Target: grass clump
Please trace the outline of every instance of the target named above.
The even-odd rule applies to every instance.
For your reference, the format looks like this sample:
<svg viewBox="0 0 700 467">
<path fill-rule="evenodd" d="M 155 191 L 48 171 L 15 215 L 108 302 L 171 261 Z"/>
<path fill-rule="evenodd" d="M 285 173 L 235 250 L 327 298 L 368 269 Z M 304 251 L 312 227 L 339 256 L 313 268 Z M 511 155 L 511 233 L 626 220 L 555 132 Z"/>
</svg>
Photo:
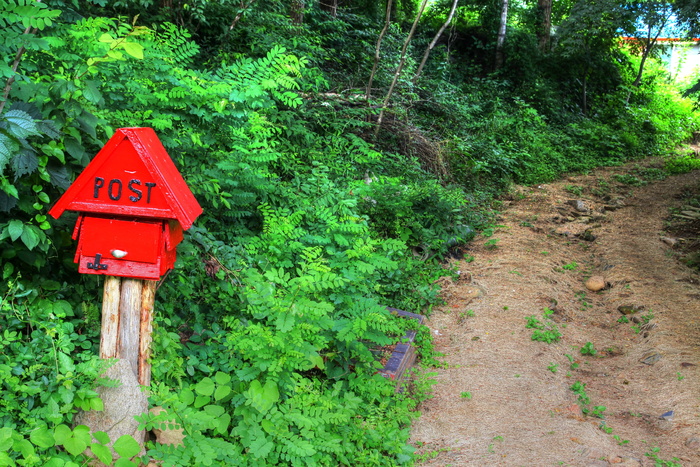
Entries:
<svg viewBox="0 0 700 467">
<path fill-rule="evenodd" d="M 549 344 L 559 342 L 559 341 L 563 334 L 559 330 L 557 325 L 551 320 L 551 316 L 554 312 L 550 308 L 545 308 L 542 315 L 542 320 L 541 320 L 533 315 L 526 317 L 527 323 L 525 328 L 533 329 L 533 333 L 531 339 L 535 341 L 545 342 Z"/>
</svg>

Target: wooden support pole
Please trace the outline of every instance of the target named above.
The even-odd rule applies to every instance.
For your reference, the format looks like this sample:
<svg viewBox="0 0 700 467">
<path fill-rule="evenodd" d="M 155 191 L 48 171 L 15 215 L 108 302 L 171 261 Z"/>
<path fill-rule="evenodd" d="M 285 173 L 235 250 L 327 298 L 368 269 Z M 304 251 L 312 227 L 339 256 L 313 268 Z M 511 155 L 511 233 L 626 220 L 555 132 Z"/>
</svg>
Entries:
<svg viewBox="0 0 700 467">
<path fill-rule="evenodd" d="M 118 357 L 126 360 L 130 363 L 135 375 L 138 376 L 138 365 L 140 322 L 141 299 L 142 291 L 142 281 L 138 279 L 124 278 L 122 279 L 119 310 L 119 330 L 117 346 Z"/>
<path fill-rule="evenodd" d="M 113 276 L 105 276 L 102 310 L 102 317 L 100 347 L 100 358 L 105 359 L 117 358 L 117 344 L 119 325 L 119 306 L 120 300 L 121 278 Z"/>
<path fill-rule="evenodd" d="M 149 361 L 152 327 L 153 311 L 155 299 L 156 281 L 105 276 L 102 310 L 102 324 L 100 346 L 100 357 L 104 359 L 116 358 L 123 359 L 129 362 L 140 384 L 147 386 L 151 383 L 151 369 Z"/>
<path fill-rule="evenodd" d="M 144 385 L 150 385 L 151 377 L 151 366 L 147 359 L 150 357 L 150 348 L 152 340 L 152 325 L 155 296 L 157 281 L 149 280 L 145 280 L 143 283 L 140 314 L 140 333 L 138 363 L 138 376 L 139 384 Z"/>
</svg>

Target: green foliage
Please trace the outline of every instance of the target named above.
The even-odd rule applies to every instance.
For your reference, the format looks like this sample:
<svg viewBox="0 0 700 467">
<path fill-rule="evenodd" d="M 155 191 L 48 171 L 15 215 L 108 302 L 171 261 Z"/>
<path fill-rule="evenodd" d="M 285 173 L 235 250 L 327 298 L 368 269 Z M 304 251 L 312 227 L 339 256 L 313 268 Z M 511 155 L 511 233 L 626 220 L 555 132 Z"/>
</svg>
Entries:
<svg viewBox="0 0 700 467">
<path fill-rule="evenodd" d="M 51 221 L 46 212 L 118 126 L 153 126 L 205 210 L 178 249 L 178 264 L 159 289 L 154 329 L 152 403 L 165 407 L 163 414 L 142 416 L 143 426 L 179 425 L 185 432 L 184 447 L 148 445 L 149 456 L 173 465 L 392 465 L 412 462 L 407 430 L 417 403 L 429 391 L 431 374 L 426 372 L 403 395 L 379 375 L 372 349 L 396 342 L 408 326 L 386 310 L 387 305 L 426 314 L 439 300 L 436 278 L 449 273 L 438 262 L 491 224 L 490 201 L 512 183 L 543 183 L 563 174 L 665 151 L 689 136 L 698 124 L 691 103 L 664 84 L 661 70 L 653 65 L 640 87 L 629 90 L 636 58 L 614 49 L 611 40 L 624 18 L 617 6 L 603 17 L 607 3 L 572 9 L 557 4 L 554 18 L 571 17 L 561 26 L 557 49 L 544 58 L 535 49 L 533 20 L 525 8 L 513 8 L 505 69 L 491 75 L 491 26 L 496 24 L 498 8 L 462 7 L 451 37 L 435 48 L 421 81 L 414 85 L 406 72 L 398 81 L 392 114 L 375 142 L 371 138 L 376 110 L 362 100 L 383 12 L 376 3 L 360 2 L 332 17 L 311 1 L 302 15 L 283 2 L 200 1 L 162 5 L 146 0 L 52 2 L 0 2 L 3 37 L 0 76 L 9 95 L 0 105 L 0 246 L 2 313 L 0 320 L 0 463 L 23 465 L 82 465 L 87 448 L 108 465 L 112 460 L 105 435 L 71 427 L 76 410 L 102 408 L 94 390 L 105 367 L 97 359 L 100 279 L 75 275 L 71 234 L 74 215 Z M 383 44 L 373 96 L 380 96 L 393 78 L 403 33 L 400 22 L 410 18 L 416 4 L 402 1 Z M 546 309 L 541 319 L 528 317 L 534 340 L 557 342 L 562 336 Z M 416 340 L 423 363 L 439 366 L 427 328 L 418 327 Z M 117 465 L 133 465 L 134 442 L 128 437 L 116 441 Z M 433 34 L 425 29 L 410 48 L 406 70 L 412 68 Z M 688 157 L 668 162 L 668 173 L 696 168 Z M 444 11 L 437 8 L 426 24 L 440 25 Z M 660 174 L 636 172 L 631 176 L 646 181 Z"/>
<path fill-rule="evenodd" d="M 587 407 L 590 402 L 590 398 L 587 394 L 585 390 L 587 384 L 577 381 L 569 388 L 573 393 L 577 395 L 577 400 L 579 404 L 582 408 L 582 413 L 586 414 L 590 411 Z"/>
<path fill-rule="evenodd" d="M 671 460 L 666 460 L 661 458 L 658 454 L 660 451 L 660 447 L 652 447 L 649 452 L 645 453 L 645 456 L 651 459 L 654 463 L 654 467 L 681 467 L 682 465 L 679 458 L 673 456 Z"/>
<path fill-rule="evenodd" d="M 596 348 L 595 350 L 594 345 L 592 342 L 588 342 L 582 346 L 580 350 L 581 355 L 588 355 L 595 356 L 597 353 Z"/>
<path fill-rule="evenodd" d="M 462 191 L 458 187 L 444 188 L 435 181 L 416 183 L 404 183 L 400 180 L 383 178 L 368 184 L 358 183 L 354 190 L 358 194 L 360 212 L 369 218 L 371 227 L 383 237 L 399 239 L 414 247 L 421 247 L 429 257 L 436 255 L 442 257 L 450 248 L 473 239 L 474 233 L 473 223 L 475 219 L 468 214 L 468 203 Z"/>
<path fill-rule="evenodd" d="M 671 174 L 681 174 L 689 172 L 693 170 L 700 169 L 700 159 L 695 157 L 694 155 L 684 155 L 686 156 L 675 157 L 667 159 L 665 165 L 665 169 Z"/>
<path fill-rule="evenodd" d="M 551 320 L 552 310 L 545 308 L 541 320 L 534 316 L 534 315 L 526 317 L 527 323 L 525 328 L 534 329 L 531 339 L 535 341 L 545 342 L 549 344 L 558 342 L 562 336 L 562 334 L 559 330 L 557 325 Z"/>
</svg>

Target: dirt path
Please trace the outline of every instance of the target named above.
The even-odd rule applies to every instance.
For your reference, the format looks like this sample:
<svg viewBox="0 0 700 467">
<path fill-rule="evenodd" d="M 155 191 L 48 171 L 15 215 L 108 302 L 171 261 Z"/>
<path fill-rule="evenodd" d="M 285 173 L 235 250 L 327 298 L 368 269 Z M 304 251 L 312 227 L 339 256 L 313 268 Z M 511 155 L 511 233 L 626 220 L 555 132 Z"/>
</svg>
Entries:
<svg viewBox="0 0 700 467">
<path fill-rule="evenodd" d="M 681 193 L 700 190 L 698 171 L 633 188 L 621 182 L 634 182 L 633 175 L 654 176 L 659 162 L 651 160 L 624 167 L 607 169 L 546 185 L 518 188 L 503 208 L 500 226 L 490 238 L 477 238 L 465 253 L 474 257 L 459 262 L 460 280 L 445 283 L 447 305 L 434 311 L 428 324 L 435 335 L 436 350 L 444 353 L 448 368 L 438 370 L 432 398 L 421 406 L 422 415 L 412 428 L 412 441 L 422 455 L 422 466 L 597 466 L 616 465 L 635 466 L 660 465 L 700 466 L 700 281 L 697 274 L 678 261 L 673 249 L 661 239 L 669 208 L 682 205 Z M 545 332 L 559 329 L 562 339 L 550 344 L 531 340 L 534 328 L 526 328 L 527 316 L 535 316 Z M 593 293 L 584 285 L 588 277 L 602 275 L 608 287 Z M 644 307 L 639 311 L 624 318 L 619 306 Z M 582 356 L 581 349 L 590 342 L 597 354 Z M 543 317 L 546 308 L 555 312 Z"/>
</svg>

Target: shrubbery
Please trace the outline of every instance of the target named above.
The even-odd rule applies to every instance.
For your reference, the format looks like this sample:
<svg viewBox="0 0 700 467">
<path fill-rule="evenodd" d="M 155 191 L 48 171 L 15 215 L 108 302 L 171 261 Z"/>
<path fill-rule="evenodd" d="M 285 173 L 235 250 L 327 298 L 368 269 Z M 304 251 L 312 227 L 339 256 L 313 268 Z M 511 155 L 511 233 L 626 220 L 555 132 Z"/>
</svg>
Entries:
<svg viewBox="0 0 700 467">
<path fill-rule="evenodd" d="M 178 249 L 178 263 L 158 291 L 154 328 L 152 403 L 166 408 L 161 415 L 144 415 L 140 421 L 149 428 L 176 420 L 186 431 L 185 449 L 150 444 L 148 455 L 169 465 L 408 464 L 413 460 L 407 431 L 424 387 L 396 395 L 393 384 L 380 376 L 372 349 L 396 342 L 409 324 L 392 315 L 386 306 L 427 313 L 439 300 L 436 278 L 450 273 L 438 263 L 491 223 L 490 201 L 512 183 L 550 182 L 560 174 L 664 152 L 687 136 L 697 123 L 691 106 L 657 78 L 636 90 L 611 86 L 626 79 L 624 64 L 607 63 L 620 73 L 596 89 L 586 114 L 568 93 L 576 83 L 555 81 L 555 63 L 540 67 L 523 42 L 509 69 L 491 75 L 477 63 L 452 63 L 446 48 L 438 46 L 421 82 L 400 79 L 393 110 L 376 140 L 373 135 L 377 109 L 360 98 L 371 64 L 379 14 L 367 3 L 354 15 L 341 12 L 336 19 L 314 9 L 301 24 L 277 3 L 256 3 L 233 29 L 208 27 L 232 23 L 224 6 L 205 1 L 186 13 L 129 0 L 105 8 L 92 1 L 83 5 L 92 17 L 34 2 L 5 3 L 0 10 L 7 37 L 0 49 L 12 61 L 0 69 L 11 87 L 0 116 L 0 264 L 2 268 L 0 330 L 0 465 L 74 465 L 84 461 L 86 448 L 107 459 L 104 435 L 86 433 L 84 427 L 69 428 L 78 409 L 99 409 L 102 403 L 94 390 L 105 367 L 98 359 L 101 278 L 77 275 L 70 236 L 75 217 L 48 220 L 47 210 L 118 126 L 153 126 L 205 210 Z M 396 24 L 390 28 L 375 85 L 381 88 L 390 83 L 404 34 Z M 148 23 L 108 19 L 138 5 Z M 669 160 L 669 172 L 695 168 L 695 158 Z M 431 360 L 429 336 L 423 330 L 418 337 L 427 362 Z M 116 452 L 132 456 L 133 445 L 125 438 Z M 166 17 L 191 27 L 193 33 L 166 21 Z M 415 50 L 405 70 L 415 70 Z"/>
</svg>

